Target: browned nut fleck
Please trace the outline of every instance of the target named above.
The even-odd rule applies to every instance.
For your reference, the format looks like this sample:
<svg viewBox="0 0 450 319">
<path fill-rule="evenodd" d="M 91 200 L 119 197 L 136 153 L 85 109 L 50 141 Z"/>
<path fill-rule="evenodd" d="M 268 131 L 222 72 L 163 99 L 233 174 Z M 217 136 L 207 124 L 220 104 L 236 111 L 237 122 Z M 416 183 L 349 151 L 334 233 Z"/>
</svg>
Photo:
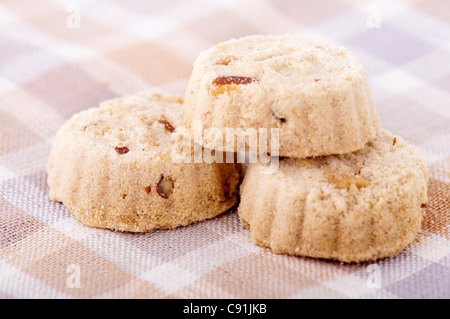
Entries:
<svg viewBox="0 0 450 319">
<path fill-rule="evenodd" d="M 157 191 L 158 195 L 162 197 L 167 199 L 172 194 L 174 187 L 174 182 L 172 179 L 162 176 L 160 180 L 157 185 Z"/>
<path fill-rule="evenodd" d="M 425 208 L 423 209 L 427 208 L 427 204 L 425 203 L 423 204 L 421 204 L 421 208 Z"/>
<path fill-rule="evenodd" d="M 151 186 L 148 186 L 144 188 L 145 192 L 148 194 L 152 193 L 151 192 Z"/>
<path fill-rule="evenodd" d="M 215 96 L 223 94 L 226 92 L 229 92 L 234 91 L 239 89 L 238 85 L 234 84 L 229 84 L 227 85 L 221 86 L 213 89 L 211 92 L 213 96 Z"/>
<path fill-rule="evenodd" d="M 326 172 L 325 175 L 327 179 L 328 182 L 334 185 L 339 189 L 346 189 L 350 188 L 351 185 L 354 185 L 359 188 L 364 187 L 366 187 L 370 185 L 370 181 L 361 177 L 349 175 L 347 174 L 335 172 Z"/>
<path fill-rule="evenodd" d="M 236 56 L 230 55 L 227 55 L 219 57 L 217 61 L 216 62 L 217 65 L 222 65 L 227 66 L 231 63 L 237 60 L 238 58 Z"/>
<path fill-rule="evenodd" d="M 159 120 L 158 122 L 164 125 L 165 129 L 170 132 L 171 132 L 171 133 L 175 131 L 175 129 L 171 124 L 171 123 L 166 120 Z"/>
<path fill-rule="evenodd" d="M 395 136 L 393 140 L 393 145 L 395 146 L 397 142 L 397 138 Z"/>
<path fill-rule="evenodd" d="M 282 117 L 276 115 L 274 111 L 272 111 L 272 115 L 281 123 L 283 124 L 286 123 L 287 119 L 286 121 L 286 118 Z"/>
<path fill-rule="evenodd" d="M 213 82 L 214 85 L 219 86 L 231 84 L 242 85 L 250 84 L 250 83 L 258 81 L 257 79 L 251 77 L 235 76 L 223 76 L 216 78 Z"/>
<path fill-rule="evenodd" d="M 122 155 L 126 154 L 130 151 L 128 147 L 115 147 L 116 152 L 120 155 Z"/>
<path fill-rule="evenodd" d="M 253 82 L 258 82 L 259 80 L 255 78 L 250 77 L 236 76 L 222 76 L 217 78 L 212 82 L 214 86 L 217 86 L 211 92 L 213 96 L 224 94 L 224 93 L 234 91 L 239 89 L 239 85 L 244 85 L 249 84 Z"/>
</svg>

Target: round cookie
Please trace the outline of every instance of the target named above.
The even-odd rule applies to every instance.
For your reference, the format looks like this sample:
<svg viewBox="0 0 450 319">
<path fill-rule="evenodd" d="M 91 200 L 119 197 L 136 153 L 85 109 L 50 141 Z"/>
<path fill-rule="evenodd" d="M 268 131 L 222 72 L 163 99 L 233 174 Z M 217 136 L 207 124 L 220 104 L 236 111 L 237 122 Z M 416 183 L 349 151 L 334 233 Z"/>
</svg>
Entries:
<svg viewBox="0 0 450 319">
<path fill-rule="evenodd" d="M 139 94 L 104 102 L 99 106 L 74 115 L 57 133 L 47 165 L 48 179 L 51 199 L 62 203 L 85 225 L 124 231 L 141 232 L 156 229 L 167 229 L 190 224 L 214 217 L 230 209 L 237 202 L 240 171 L 236 164 L 200 163 L 177 164 L 172 161 L 171 151 L 175 142 L 172 136 L 174 130 L 181 125 L 181 99 L 156 95 Z"/>
<path fill-rule="evenodd" d="M 250 228 L 253 241 L 258 245 L 269 247 L 275 252 L 303 256 L 338 260 L 344 262 L 357 262 L 368 261 L 395 255 L 412 242 L 420 228 L 427 201 L 427 168 L 417 149 L 403 140 L 382 129 L 377 137 L 357 152 L 341 155 L 319 157 L 312 159 L 281 159 L 278 171 L 272 174 L 263 174 L 259 164 L 250 164 L 241 187 L 241 198 L 238 210 L 241 221 L 245 227 Z"/>
<path fill-rule="evenodd" d="M 272 146 L 271 129 L 279 129 L 279 154 L 274 155 L 302 158 L 313 156 L 348 153 L 362 148 L 366 142 L 375 136 L 379 128 L 379 119 L 375 109 L 364 68 L 358 60 L 348 49 L 319 40 L 290 36 L 268 36 L 256 35 L 232 40 L 217 45 L 201 53 L 197 59 L 187 88 L 183 110 L 183 124 L 192 135 L 196 126 L 204 129 L 201 144 L 207 148 L 230 151 L 244 151 L 238 145 L 237 137 L 244 138 L 248 135 L 247 129 L 268 129 L 268 144 L 260 153 L 264 153 L 266 148 L 271 153 L 272 148 L 276 151 L 277 145 Z M 224 142 L 218 138 L 215 130 L 208 134 L 207 129 L 219 129 L 224 137 L 227 128 L 238 129 L 234 134 L 235 140 Z M 258 145 L 247 142 L 244 149 L 258 152 Z"/>
</svg>

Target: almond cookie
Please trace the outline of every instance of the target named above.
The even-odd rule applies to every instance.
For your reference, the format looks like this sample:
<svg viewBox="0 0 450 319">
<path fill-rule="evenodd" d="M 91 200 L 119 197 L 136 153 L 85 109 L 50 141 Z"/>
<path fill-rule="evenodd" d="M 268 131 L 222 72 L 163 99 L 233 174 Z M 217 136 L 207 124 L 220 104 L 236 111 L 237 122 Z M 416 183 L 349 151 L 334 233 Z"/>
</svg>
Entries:
<svg viewBox="0 0 450 319">
<path fill-rule="evenodd" d="M 379 128 L 379 119 L 376 113 L 364 68 L 358 60 L 348 49 L 322 41 L 291 36 L 265 36 L 257 35 L 221 43 L 200 54 L 195 64 L 186 93 L 183 111 L 183 124 L 193 136 L 195 127 L 200 122 L 204 133 L 199 143 L 208 148 L 229 151 L 244 151 L 239 146 L 238 138 L 246 138 L 248 129 L 269 129 L 267 145 L 260 152 L 273 151 L 271 129 L 279 129 L 279 154 L 275 155 L 301 158 L 315 156 L 348 153 L 362 148 L 366 142 L 375 136 Z M 234 140 L 228 141 L 217 140 L 217 133 L 208 134 L 207 129 L 219 129 L 224 137 L 227 128 L 240 129 L 234 132 Z M 244 149 L 258 152 L 258 145 L 247 142 Z"/>
<path fill-rule="evenodd" d="M 241 200 L 238 210 L 241 221 L 245 227 L 250 228 L 253 241 L 259 245 L 271 248 L 274 252 L 295 255 L 338 260 L 344 262 L 357 262 L 368 261 L 395 255 L 412 242 L 420 228 L 423 215 L 423 209 L 427 202 L 427 169 L 424 161 L 415 147 L 406 143 L 403 139 L 382 129 L 378 136 L 357 152 L 341 155 L 319 157 L 312 159 L 281 159 L 279 170 L 271 175 L 263 175 L 260 164 L 250 164 L 241 187 Z"/>
<path fill-rule="evenodd" d="M 104 102 L 98 107 L 81 112 L 72 117 L 58 132 L 47 163 L 48 181 L 51 199 L 62 203 L 85 225 L 124 231 L 141 232 L 156 229 L 167 229 L 190 224 L 214 217 L 230 209 L 237 201 L 240 172 L 236 164 L 200 163 L 177 164 L 172 161 L 171 152 L 174 141 L 172 135 L 181 122 L 181 99 L 153 95 L 140 94 Z"/>
</svg>

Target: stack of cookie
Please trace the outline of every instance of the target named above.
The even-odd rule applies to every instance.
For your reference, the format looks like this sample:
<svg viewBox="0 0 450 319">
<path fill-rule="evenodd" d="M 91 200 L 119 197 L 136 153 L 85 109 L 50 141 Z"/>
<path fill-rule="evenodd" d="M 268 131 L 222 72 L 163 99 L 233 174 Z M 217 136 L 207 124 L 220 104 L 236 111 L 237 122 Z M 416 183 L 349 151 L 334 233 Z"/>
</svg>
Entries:
<svg viewBox="0 0 450 319">
<path fill-rule="evenodd" d="M 380 127 L 364 69 L 355 56 L 346 49 L 326 42 L 290 36 L 252 36 L 222 43 L 200 54 L 195 64 L 184 99 L 143 94 L 105 102 L 99 107 L 77 114 L 59 130 L 47 166 L 50 198 L 64 203 L 77 218 L 87 225 L 126 231 L 147 231 L 153 229 L 183 226 L 217 216 L 239 203 L 238 212 L 243 226 L 250 228 L 252 238 L 256 244 L 271 248 L 274 252 L 352 262 L 371 260 L 394 255 L 412 242 L 420 227 L 424 208 L 427 202 L 427 174 L 426 165 L 415 147 Z M 216 159 L 241 151 L 256 155 L 247 167 L 238 196 L 243 170 L 239 163 L 222 161 L 194 162 L 175 163 L 172 156 L 177 140 L 173 135 L 181 129 L 203 149 L 214 150 Z M 278 165 L 268 171 L 271 159 Z"/>
<path fill-rule="evenodd" d="M 259 245 L 268 247 L 279 253 L 339 260 L 345 262 L 356 262 L 376 259 L 396 254 L 413 240 L 420 227 L 424 208 L 427 202 L 427 172 L 426 165 L 415 147 L 407 144 L 403 139 L 381 128 L 372 99 L 365 71 L 358 59 L 345 48 L 321 41 L 288 36 L 252 36 L 222 43 L 202 53 L 196 61 L 185 99 L 183 114 L 184 125 L 193 132 L 195 121 L 201 120 L 204 131 L 210 128 L 221 130 L 225 136 L 227 128 L 242 128 L 241 132 L 250 129 L 269 129 L 277 135 L 279 142 L 275 153 L 280 156 L 278 169 L 268 174 L 261 162 L 249 164 L 240 192 L 241 196 L 238 211 L 242 224 L 250 229 L 253 241 Z M 273 150 L 273 139 L 269 136 L 266 143 L 260 135 L 257 145 L 247 142 L 244 149 L 259 154 L 267 150 Z M 212 148 L 218 147 L 215 135 L 203 134 L 203 146 Z M 236 143 L 224 143 L 225 151 L 239 151 Z"/>
</svg>

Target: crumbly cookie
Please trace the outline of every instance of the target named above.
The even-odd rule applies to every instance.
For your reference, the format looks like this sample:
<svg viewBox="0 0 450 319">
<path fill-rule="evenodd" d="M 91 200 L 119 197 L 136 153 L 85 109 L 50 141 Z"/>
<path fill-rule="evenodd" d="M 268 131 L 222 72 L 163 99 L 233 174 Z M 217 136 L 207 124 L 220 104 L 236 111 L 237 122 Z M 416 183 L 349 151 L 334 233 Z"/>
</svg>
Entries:
<svg viewBox="0 0 450 319">
<path fill-rule="evenodd" d="M 374 137 L 379 128 L 379 119 L 376 113 L 364 68 L 354 55 L 345 48 L 322 41 L 291 36 L 267 36 L 257 35 L 229 41 L 219 44 L 200 54 L 195 64 L 186 93 L 183 111 L 183 124 L 194 136 L 195 121 L 200 121 L 203 129 L 202 145 L 212 149 L 232 151 L 243 150 L 238 148 L 237 136 L 246 137 L 246 129 L 279 128 L 279 155 L 300 158 L 353 152 L 363 147 L 367 141 Z M 204 132 L 211 128 L 220 129 L 224 137 L 226 128 L 243 129 L 234 133 L 236 140 L 227 141 L 228 145 L 217 139 L 217 134 Z M 267 148 L 270 154 L 272 147 L 272 138 L 269 129 Z M 258 146 L 247 142 L 246 150 L 257 151 Z"/>
<path fill-rule="evenodd" d="M 73 116 L 58 132 L 48 160 L 47 168 L 51 199 L 62 203 L 82 222 L 87 225 L 124 231 L 141 232 L 156 229 L 167 229 L 186 225 L 214 217 L 230 209 L 237 201 L 240 176 L 239 168 L 235 164 L 201 163 L 176 164 L 172 160 L 171 151 L 175 142 L 172 136 L 174 130 L 180 126 L 182 99 L 153 95 L 140 94 L 104 102 L 98 107 L 87 110 Z"/>
<path fill-rule="evenodd" d="M 242 223 L 251 230 L 252 238 L 256 244 L 269 247 L 276 252 L 297 255 L 338 260 L 344 262 L 356 262 L 367 261 L 395 255 L 412 242 L 421 225 L 423 210 L 427 202 L 427 169 L 424 161 L 415 147 L 406 143 L 403 139 L 382 129 L 377 137 L 357 152 L 341 155 L 320 157 L 312 159 L 281 159 L 279 170 L 271 175 L 263 175 L 259 164 L 250 164 L 241 187 L 241 200 L 238 210 Z"/>
</svg>

